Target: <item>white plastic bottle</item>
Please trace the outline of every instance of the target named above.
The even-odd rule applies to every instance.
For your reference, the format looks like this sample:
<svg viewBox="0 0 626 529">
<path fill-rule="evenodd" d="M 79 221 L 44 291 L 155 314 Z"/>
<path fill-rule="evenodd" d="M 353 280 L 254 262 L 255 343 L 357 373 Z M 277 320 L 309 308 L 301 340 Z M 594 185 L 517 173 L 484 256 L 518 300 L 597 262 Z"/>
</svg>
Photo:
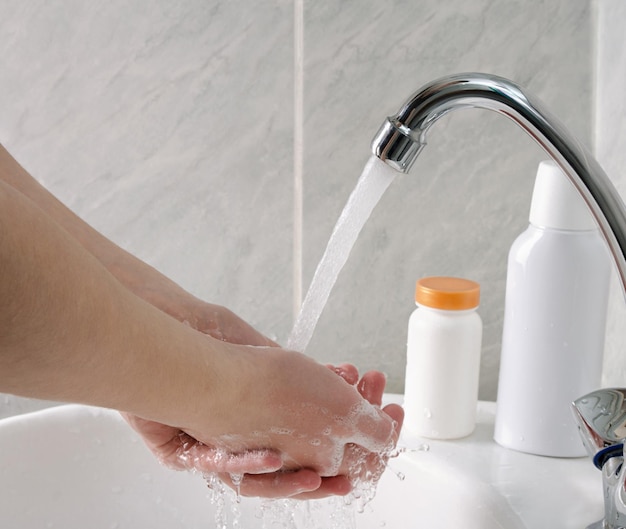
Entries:
<svg viewBox="0 0 626 529">
<path fill-rule="evenodd" d="M 417 308 L 410 317 L 408 328 L 407 357 L 404 406 L 405 410 L 404 430 L 411 435 L 435 439 L 449 439 L 460 438 L 471 434 L 475 427 L 482 334 L 482 321 L 476 310 L 479 304 L 480 288 L 478 283 L 464 279 L 448 277 L 427 277 L 417 281 L 415 297 Z"/>
<path fill-rule="evenodd" d="M 539 164 L 531 205 L 528 229 L 516 239 L 509 252 L 504 321 L 495 431 L 495 440 L 503 446 L 532 454 L 562 457 L 577 457 L 585 454 L 570 409 L 572 401 L 600 386 L 604 345 L 610 271 L 610 256 L 590 212 L 570 181 L 553 161 L 546 161 Z"/>
</svg>

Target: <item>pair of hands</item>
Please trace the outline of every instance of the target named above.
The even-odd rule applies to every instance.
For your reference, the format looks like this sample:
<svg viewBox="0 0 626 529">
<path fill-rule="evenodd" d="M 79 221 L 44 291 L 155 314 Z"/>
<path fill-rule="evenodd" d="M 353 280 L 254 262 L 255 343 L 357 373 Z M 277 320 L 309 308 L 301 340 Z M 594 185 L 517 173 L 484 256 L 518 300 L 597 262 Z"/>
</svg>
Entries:
<svg viewBox="0 0 626 529">
<path fill-rule="evenodd" d="M 5 363 L 13 371 L 2 380 L 7 391 L 40 398 L 75 401 L 124 409 L 144 410 L 150 421 L 131 415 L 125 416 L 159 458 L 173 466 L 221 473 L 227 482 L 230 474 L 244 474 L 239 492 L 250 495 L 312 497 L 346 493 L 362 469 L 375 476 L 384 468 L 384 450 L 396 441 L 403 412 L 397 405 L 379 409 L 385 380 L 379 372 L 368 373 L 360 380 L 352 365 L 329 369 L 300 354 L 282 349 L 226 309 L 199 301 L 154 269 L 114 244 L 76 216 L 33 178 L 0 146 L 0 196 L 4 201 L 8 239 L 10 274 L 6 276 L 7 299 L 20 300 L 20 306 L 6 305 L 7 318 L 33 313 L 38 317 L 21 317 L 18 327 L 13 318 Z M 110 391 L 120 380 L 120 365 L 128 348 L 136 348 L 123 373 L 128 389 L 130 380 L 159 374 L 160 384 L 167 384 L 165 369 L 178 366 L 175 386 L 160 388 L 157 382 L 147 385 L 149 391 Z M 99 353 L 88 357 L 83 351 L 95 341 Z M 153 350 L 159 350 L 161 364 L 151 366 Z M 86 381 L 92 381 L 96 371 L 98 386 L 92 389 Z M 131 320 L 120 321 L 122 310 Z M 127 334 L 115 334 L 123 326 Z M 56 332 L 68 328 L 76 333 Z M 158 343 L 157 334 L 168 343 Z"/>
<path fill-rule="evenodd" d="M 301 354 L 281 349 L 227 309 L 188 297 L 186 310 L 180 300 L 152 297 L 152 302 L 157 301 L 163 310 L 213 339 L 234 344 L 233 353 L 250 359 L 260 374 L 248 389 L 249 399 L 245 396 L 225 413 L 227 419 L 207 417 L 208 426 L 178 427 L 147 420 L 130 414 L 122 414 L 128 423 L 140 434 L 148 447 L 161 462 L 175 469 L 195 469 L 202 472 L 217 473 L 224 482 L 237 489 L 242 496 L 279 497 L 313 499 L 349 493 L 357 479 L 377 480 L 384 470 L 389 450 L 395 446 L 403 418 L 403 410 L 395 404 L 380 408 L 385 384 L 384 374 L 374 371 L 360 377 L 354 365 L 322 366 Z M 221 435 L 213 422 L 223 424 Z"/>
</svg>

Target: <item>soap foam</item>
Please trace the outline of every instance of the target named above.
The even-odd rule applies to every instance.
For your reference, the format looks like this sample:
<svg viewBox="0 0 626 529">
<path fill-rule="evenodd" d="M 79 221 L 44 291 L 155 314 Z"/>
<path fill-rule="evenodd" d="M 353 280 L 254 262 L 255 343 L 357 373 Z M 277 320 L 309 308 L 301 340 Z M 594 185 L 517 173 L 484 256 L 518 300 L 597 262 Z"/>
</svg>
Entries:
<svg viewBox="0 0 626 529">
<path fill-rule="evenodd" d="M 321 500 L 303 500 L 286 499 L 262 501 L 255 515 L 260 522 L 261 529 L 356 529 L 356 513 L 365 513 L 368 504 L 375 498 L 377 484 L 387 465 L 389 459 L 397 456 L 402 450 L 395 447 L 391 440 L 380 452 L 371 452 L 352 442 L 345 447 L 337 442 L 337 467 L 347 457 L 349 474 L 353 490 L 344 497 L 332 497 Z M 229 474 L 232 484 L 232 488 L 226 485 L 217 473 L 204 473 L 203 476 L 207 484 L 209 501 L 215 508 L 214 522 L 216 529 L 242 529 L 241 522 L 242 517 L 240 488 L 244 478 L 243 474 Z M 180 454 L 181 460 L 185 462 L 185 467 L 193 473 L 199 473 L 193 468 L 198 457 Z M 226 450 L 215 450 L 216 459 L 232 457 Z M 400 472 L 394 472 L 400 480 L 404 478 Z M 189 442 L 181 446 L 190 447 Z M 320 440 L 318 436 L 310 441 Z"/>
</svg>

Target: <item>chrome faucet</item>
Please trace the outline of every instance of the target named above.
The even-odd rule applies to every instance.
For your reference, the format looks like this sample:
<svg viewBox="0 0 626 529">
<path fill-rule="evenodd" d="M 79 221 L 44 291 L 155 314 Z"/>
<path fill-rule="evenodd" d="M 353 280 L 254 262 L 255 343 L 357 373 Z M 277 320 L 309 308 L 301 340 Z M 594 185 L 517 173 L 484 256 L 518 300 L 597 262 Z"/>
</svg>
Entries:
<svg viewBox="0 0 626 529">
<path fill-rule="evenodd" d="M 387 118 L 372 141 L 372 151 L 379 158 L 398 171 L 407 173 L 426 144 L 426 136 L 429 129 L 437 120 L 449 112 L 461 108 L 481 108 L 495 111 L 511 119 L 532 137 L 563 170 L 585 201 L 596 221 L 614 259 L 624 293 L 626 293 L 626 208 L 618 193 L 597 161 L 538 100 L 513 82 L 497 76 L 475 73 L 467 73 L 445 77 L 427 84 L 415 93 L 394 116 Z M 603 473 L 605 492 L 605 519 L 588 527 L 591 529 L 616 529 L 626 527 L 626 469 L 623 446 L 626 439 L 626 390 L 612 390 L 612 406 L 622 412 L 620 426 L 611 430 L 612 437 L 603 436 L 582 419 L 581 413 L 576 413 L 583 439 L 601 439 L 598 443 L 584 442 L 587 450 Z M 598 395 L 582 397 L 576 401 L 575 408 L 582 407 L 582 400 L 586 398 L 586 403 L 597 400 Z"/>
<path fill-rule="evenodd" d="M 626 294 L 626 209 L 618 193 L 599 164 L 577 139 L 529 93 L 509 80 L 488 74 L 470 73 L 445 77 L 426 85 L 416 92 L 402 107 L 399 112 L 385 121 L 372 141 L 372 151 L 380 159 L 399 171 L 407 173 L 425 145 L 428 129 L 440 118 L 449 112 L 461 108 L 480 108 L 493 110 L 511 119 L 531 136 L 561 168 L 573 183 L 587 204 L 607 243 L 615 261 L 623 288 Z"/>
<path fill-rule="evenodd" d="M 618 529 L 626 527 L 626 466 L 624 462 L 624 441 L 626 437 L 626 389 L 601 389 L 579 398 L 572 405 L 583 441 L 588 453 L 592 456 L 594 463 L 602 472 L 604 496 L 605 516 L 604 520 L 591 525 L 587 529 Z"/>
</svg>

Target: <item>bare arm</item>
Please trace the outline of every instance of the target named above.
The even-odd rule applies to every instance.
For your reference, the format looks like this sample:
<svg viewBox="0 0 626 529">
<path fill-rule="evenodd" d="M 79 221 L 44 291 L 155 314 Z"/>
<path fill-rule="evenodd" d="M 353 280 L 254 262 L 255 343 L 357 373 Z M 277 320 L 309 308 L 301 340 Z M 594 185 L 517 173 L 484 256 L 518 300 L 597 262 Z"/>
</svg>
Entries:
<svg viewBox="0 0 626 529">
<path fill-rule="evenodd" d="M 0 185 L 0 295 L 4 301 L 0 311 L 0 391 L 41 398 L 80 402 L 118 409 L 132 414 L 145 427 L 163 426 L 168 436 L 181 431 L 208 447 L 219 447 L 232 454 L 260 450 L 280 457 L 254 460 L 255 470 L 302 469 L 291 482 L 271 479 L 272 485 L 283 484 L 278 494 L 317 489 L 321 484 L 319 475 L 333 476 L 341 470 L 342 450 L 356 442 L 375 452 L 394 436 L 392 419 L 364 400 L 356 389 L 326 368 L 301 355 L 275 347 L 263 349 L 235 345 L 221 340 L 254 343 L 261 336 L 227 311 L 220 314 L 231 327 L 209 316 L 206 320 L 220 340 L 206 336 L 168 316 L 169 291 L 184 311 L 194 312 L 203 304 L 84 224 L 28 176 L 3 150 Z M 138 276 L 147 269 L 152 271 L 149 282 L 165 293 L 166 308 L 159 310 L 136 294 Z M 330 420 L 335 432 L 313 450 L 305 439 L 326 429 Z M 333 424 L 333 418 L 355 416 L 355 422 Z M 331 483 L 322 493 L 341 491 L 346 486 Z M 300 439 L 279 434 L 283 431 L 300 432 Z M 260 493 L 262 480 L 248 490 Z M 398 410 L 390 410 L 396 421 L 401 421 Z M 179 300 L 192 300 L 185 308 Z"/>
<path fill-rule="evenodd" d="M 62 203 L 32 177 L 10 154 L 4 147 L 0 144 L 0 179 L 29 199 L 77 241 L 86 251 L 90 253 L 121 283 L 138 296 L 177 319 L 188 323 L 194 328 L 217 338 L 235 343 L 255 345 L 277 345 L 225 308 L 199 300 L 158 271 L 124 250 L 86 223 Z"/>
<path fill-rule="evenodd" d="M 188 363 L 197 351 L 211 346 L 208 337 L 201 342 L 198 335 L 130 293 L 82 246 L 27 198 L 4 183 L 0 183 L 0 225 L 1 243 L 0 266 L 0 296 L 3 302 L 0 306 L 1 391 L 59 400 L 72 400 L 127 410 L 150 416 L 155 412 L 148 403 L 163 386 L 165 376 L 175 381 L 181 356 L 186 354 Z M 181 341 L 181 347 L 172 347 L 170 335 Z M 145 409 L 133 409 L 133 404 L 142 401 L 146 404 Z"/>
</svg>

